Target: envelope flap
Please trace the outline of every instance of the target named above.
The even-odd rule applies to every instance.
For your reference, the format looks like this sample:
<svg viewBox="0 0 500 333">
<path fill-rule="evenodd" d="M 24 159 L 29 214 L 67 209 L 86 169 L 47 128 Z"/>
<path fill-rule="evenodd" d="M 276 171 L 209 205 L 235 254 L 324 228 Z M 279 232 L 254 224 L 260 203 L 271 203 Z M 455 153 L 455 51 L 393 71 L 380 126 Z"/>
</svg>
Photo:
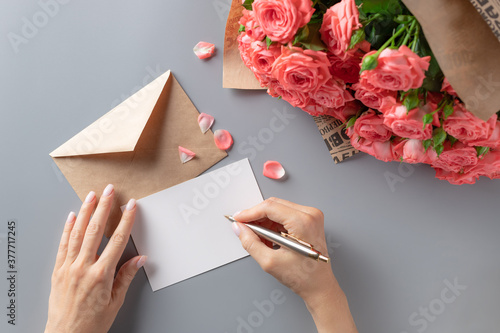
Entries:
<svg viewBox="0 0 500 333">
<path fill-rule="evenodd" d="M 168 71 L 150 83 L 90 125 L 51 153 L 50 157 L 61 157 L 85 155 L 133 151 L 167 82 L 171 78 L 170 71 Z"/>
</svg>

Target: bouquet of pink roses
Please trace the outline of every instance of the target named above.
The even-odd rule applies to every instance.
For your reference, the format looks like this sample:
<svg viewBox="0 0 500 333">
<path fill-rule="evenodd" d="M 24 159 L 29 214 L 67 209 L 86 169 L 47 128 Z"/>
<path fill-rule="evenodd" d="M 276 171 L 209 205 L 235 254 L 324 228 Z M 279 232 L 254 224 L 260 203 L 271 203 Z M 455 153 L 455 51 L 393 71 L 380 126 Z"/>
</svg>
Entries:
<svg viewBox="0 0 500 333">
<path fill-rule="evenodd" d="M 430 164 L 436 171 L 436 177 L 454 184 L 474 183 L 481 176 L 500 179 L 500 122 L 495 114 L 486 122 L 470 113 L 445 78 L 428 44 L 417 20 L 400 0 L 313 0 L 243 0 L 243 15 L 240 20 L 239 49 L 243 61 L 271 96 L 281 98 L 312 115 L 330 115 L 344 122 L 352 145 L 357 149 L 384 161 L 398 161 Z"/>
</svg>

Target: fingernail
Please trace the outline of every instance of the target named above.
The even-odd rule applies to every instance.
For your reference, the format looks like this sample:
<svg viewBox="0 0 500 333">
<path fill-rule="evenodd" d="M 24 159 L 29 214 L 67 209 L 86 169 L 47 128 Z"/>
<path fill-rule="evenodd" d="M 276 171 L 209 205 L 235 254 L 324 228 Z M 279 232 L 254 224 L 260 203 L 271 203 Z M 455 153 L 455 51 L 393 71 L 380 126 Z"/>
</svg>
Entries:
<svg viewBox="0 0 500 333">
<path fill-rule="evenodd" d="M 90 191 L 85 200 L 86 203 L 90 203 L 94 200 L 95 196 L 95 192 L 94 191 Z"/>
<path fill-rule="evenodd" d="M 128 203 L 127 202 L 126 210 L 130 211 L 134 209 L 136 207 L 136 203 L 135 199 L 130 199 Z"/>
<path fill-rule="evenodd" d="M 239 213 L 240 215 L 241 211 L 236 211 L 238 212 L 233 213 L 232 217 L 233 216 L 234 219 Z"/>
<path fill-rule="evenodd" d="M 145 263 L 147 258 L 147 256 L 141 256 L 137 262 L 136 264 L 137 268 L 141 268 Z"/>
<path fill-rule="evenodd" d="M 108 184 L 110 185 L 107 185 L 103 192 L 102 196 L 106 197 L 111 195 L 114 189 L 114 186 L 112 184 Z"/>
<path fill-rule="evenodd" d="M 233 222 L 232 225 L 233 233 L 234 231 L 235 235 L 239 237 L 241 230 L 237 223 L 235 222 Z"/>
<path fill-rule="evenodd" d="M 75 221 L 76 215 L 73 211 L 71 211 L 68 216 L 66 222 L 68 224 L 69 224 Z"/>
</svg>

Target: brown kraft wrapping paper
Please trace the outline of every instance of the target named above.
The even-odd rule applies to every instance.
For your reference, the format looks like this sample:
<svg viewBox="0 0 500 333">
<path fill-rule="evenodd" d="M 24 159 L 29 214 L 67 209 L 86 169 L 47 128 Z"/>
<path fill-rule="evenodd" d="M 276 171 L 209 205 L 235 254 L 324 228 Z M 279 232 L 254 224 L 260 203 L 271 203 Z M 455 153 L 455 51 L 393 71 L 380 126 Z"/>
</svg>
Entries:
<svg viewBox="0 0 500 333">
<path fill-rule="evenodd" d="M 461 99 L 465 102 L 467 109 L 481 119 L 486 120 L 500 110 L 500 44 L 492 31 L 469 0 L 402 0 L 405 4 L 416 17 L 420 23 L 431 48 L 440 66 L 450 83 Z M 482 0 L 482 4 L 488 0 Z"/>
</svg>

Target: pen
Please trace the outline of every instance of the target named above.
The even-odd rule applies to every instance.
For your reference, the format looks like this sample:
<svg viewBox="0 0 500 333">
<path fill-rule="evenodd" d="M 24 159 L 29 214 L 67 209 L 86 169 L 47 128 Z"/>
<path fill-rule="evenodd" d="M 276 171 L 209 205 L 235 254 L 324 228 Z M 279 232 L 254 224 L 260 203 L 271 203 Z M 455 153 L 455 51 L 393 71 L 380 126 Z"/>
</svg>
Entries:
<svg viewBox="0 0 500 333">
<path fill-rule="evenodd" d="M 249 223 L 243 223 L 258 235 L 274 243 L 287 248 L 305 256 L 316 260 L 328 263 L 330 259 L 322 254 L 318 251 L 314 249 L 312 245 L 293 236 L 283 232 L 279 233 L 255 224 Z M 226 218 L 231 222 L 238 222 L 231 216 L 225 215 Z"/>
</svg>

